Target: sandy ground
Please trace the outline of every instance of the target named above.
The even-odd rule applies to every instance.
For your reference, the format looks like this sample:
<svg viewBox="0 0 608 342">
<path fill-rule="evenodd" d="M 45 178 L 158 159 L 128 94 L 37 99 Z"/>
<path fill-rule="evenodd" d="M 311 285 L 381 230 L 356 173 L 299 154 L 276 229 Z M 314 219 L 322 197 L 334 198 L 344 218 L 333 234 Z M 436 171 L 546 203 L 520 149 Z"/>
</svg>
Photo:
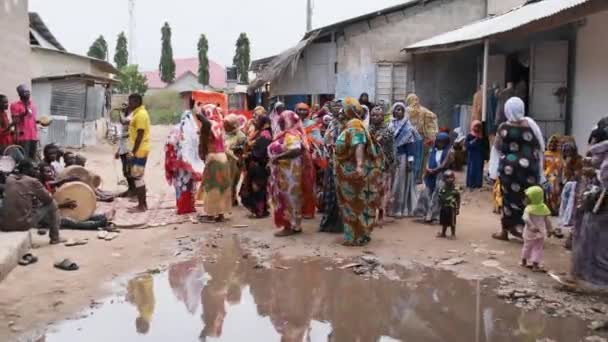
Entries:
<svg viewBox="0 0 608 342">
<path fill-rule="evenodd" d="M 188 224 L 143 230 L 123 230 L 117 239 L 109 242 L 96 239 L 93 232 L 63 231 L 64 237 L 89 237 L 90 241 L 87 245 L 77 247 L 49 246 L 46 238 L 35 237 L 38 248 L 33 251 L 41 260 L 36 264 L 15 269 L 0 285 L 0 341 L 7 341 L 36 330 L 44 329 L 49 323 L 72 317 L 108 292 L 113 279 L 170 263 L 180 258 L 177 238 L 187 236 L 205 249 L 205 243 L 219 228 L 222 232 L 243 236 L 254 246 L 266 245 L 266 254 L 281 254 L 288 257 L 309 256 L 322 256 L 332 258 L 354 257 L 364 254 L 374 254 L 384 263 L 410 264 L 417 263 L 434 267 L 445 267 L 453 270 L 463 277 L 477 277 L 500 276 L 519 286 L 531 287 L 556 301 L 570 301 L 573 307 L 582 306 L 567 312 L 593 319 L 599 319 L 584 307 L 599 302 L 596 297 L 578 296 L 555 290 L 553 282 L 545 275 L 534 274 L 518 266 L 521 244 L 517 242 L 502 242 L 491 239 L 490 235 L 499 228 L 499 217 L 491 212 L 491 193 L 487 191 L 466 192 L 457 231 L 458 239 L 451 241 L 434 238 L 438 228 L 406 220 L 398 221 L 374 232 L 372 243 L 363 249 L 341 247 L 340 236 L 317 233 L 318 220 L 305 221 L 304 234 L 283 239 L 274 239 L 271 219 L 251 221 L 247 219 L 245 211 L 238 207 L 228 223 L 220 226 L 197 224 Z M 100 144 L 82 151 L 88 158 L 88 166 L 102 176 L 104 189 L 116 190 L 120 171 L 120 163 L 112 159 L 112 146 Z M 164 180 L 163 145 L 168 127 L 153 127 L 153 152 L 147 169 L 146 180 L 152 193 L 160 194 L 171 191 Z M 546 268 L 563 272 L 568 270 L 569 254 L 562 246 L 562 240 L 550 240 L 546 247 Z M 53 269 L 52 263 L 67 257 L 80 264 L 80 270 L 72 273 Z M 441 266 L 442 261 L 455 258 L 463 259 L 455 266 Z M 606 301 L 600 300 L 601 307 L 594 311 L 606 318 Z M 500 263 L 499 267 L 484 267 L 481 262 L 493 259 Z M 246 224 L 247 228 L 232 228 L 236 224 Z"/>
</svg>

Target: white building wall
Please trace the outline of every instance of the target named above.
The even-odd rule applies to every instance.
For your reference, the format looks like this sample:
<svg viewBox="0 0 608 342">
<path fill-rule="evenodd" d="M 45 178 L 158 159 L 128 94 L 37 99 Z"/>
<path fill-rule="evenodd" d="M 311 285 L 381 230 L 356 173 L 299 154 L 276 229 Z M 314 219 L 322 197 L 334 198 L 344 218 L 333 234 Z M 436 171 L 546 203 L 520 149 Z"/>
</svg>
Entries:
<svg viewBox="0 0 608 342">
<path fill-rule="evenodd" d="M 199 83 L 196 75 L 190 73 L 180 78 L 162 90 L 169 90 L 179 92 L 198 90 L 204 89 L 204 87 Z"/>
<path fill-rule="evenodd" d="M 592 128 L 600 119 L 608 115 L 608 49 L 604 48 L 608 46 L 608 10 L 588 17 L 585 25 L 577 32 L 575 78 L 572 121 L 572 133 L 575 137 L 581 152 L 585 152 L 589 135 Z"/>
<path fill-rule="evenodd" d="M 86 58 L 60 52 L 60 51 L 31 48 L 31 55 L 32 78 L 37 78 L 41 77 L 65 75 L 82 73 L 102 77 L 108 77 L 108 74 L 100 71 L 97 68 L 93 67 L 91 62 Z"/>
<path fill-rule="evenodd" d="M 16 87 L 20 84 L 30 84 L 31 75 L 30 68 L 29 18 L 28 13 L 28 0 L 0 0 L 0 44 L 3 48 L 2 55 L 0 59 L 0 93 L 6 95 L 10 101 L 17 100 Z"/>
<path fill-rule="evenodd" d="M 336 61 L 336 45 L 333 43 L 325 43 L 313 44 L 304 50 L 302 57 L 298 63 L 297 71 L 292 75 L 290 68 L 277 80 L 272 84 L 271 91 L 273 96 L 320 94 L 335 94 L 336 79 L 334 66 Z"/>
<path fill-rule="evenodd" d="M 400 51 L 406 46 L 443 32 L 451 30 L 485 17 L 486 0 L 444 0 L 432 2 L 396 12 L 367 21 L 354 24 L 346 28 L 343 35 L 338 39 L 338 70 L 336 90 L 336 97 L 357 96 L 363 92 L 368 92 L 372 101 L 375 101 L 375 76 L 376 64 L 380 62 L 409 62 L 410 58 Z"/>
<path fill-rule="evenodd" d="M 523 5 L 527 0 L 488 0 L 488 14 L 492 15 L 501 14 L 506 12 L 516 7 Z"/>
</svg>

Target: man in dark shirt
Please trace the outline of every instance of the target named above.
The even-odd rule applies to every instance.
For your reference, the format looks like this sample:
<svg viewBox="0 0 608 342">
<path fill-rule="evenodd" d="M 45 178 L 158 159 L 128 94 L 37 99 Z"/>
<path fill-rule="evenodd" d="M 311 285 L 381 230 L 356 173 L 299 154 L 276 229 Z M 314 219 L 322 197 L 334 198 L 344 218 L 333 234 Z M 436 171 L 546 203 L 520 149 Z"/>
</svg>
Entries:
<svg viewBox="0 0 608 342">
<path fill-rule="evenodd" d="M 49 228 L 51 244 L 58 244 L 66 241 L 59 237 L 60 218 L 59 207 L 51 195 L 44 187 L 42 183 L 38 180 L 37 171 L 33 163 L 30 159 L 25 159 L 19 163 L 18 169 L 19 173 L 10 175 L 7 179 L 4 189 L 4 198 L 2 208 L 0 208 L 0 231 L 26 231 L 34 227 L 38 227 L 42 225 Z M 70 208 L 74 208 L 76 204 L 72 202 L 61 205 L 63 207 Z M 34 205 L 39 202 L 38 206 Z"/>
</svg>

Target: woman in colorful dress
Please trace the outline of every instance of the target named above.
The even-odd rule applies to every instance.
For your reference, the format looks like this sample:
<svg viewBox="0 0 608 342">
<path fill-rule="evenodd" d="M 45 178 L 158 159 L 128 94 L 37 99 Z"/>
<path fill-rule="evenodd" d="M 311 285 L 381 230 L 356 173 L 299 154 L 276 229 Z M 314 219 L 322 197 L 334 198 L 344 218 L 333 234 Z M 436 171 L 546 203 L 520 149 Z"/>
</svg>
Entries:
<svg viewBox="0 0 608 342">
<path fill-rule="evenodd" d="M 303 133 L 300 120 L 297 114 L 291 111 L 283 111 L 277 123 L 279 131 L 268 148 L 268 153 L 271 165 L 270 193 L 274 211 L 274 220 L 276 227 L 282 229 L 274 235 L 277 237 L 285 237 L 301 233 L 303 188 L 303 183 L 313 181 L 305 176 L 304 170 L 308 168 L 305 165 L 307 158 L 303 155 L 310 152 Z"/>
<path fill-rule="evenodd" d="M 422 140 L 417 142 L 416 155 L 422 156 L 415 161 L 416 177 L 417 181 L 421 181 L 424 174 L 424 168 L 427 164 L 428 158 L 428 154 L 434 143 L 435 138 L 439 131 L 437 115 L 421 105 L 419 97 L 415 94 L 409 94 L 406 100 L 408 117 L 411 123 L 416 129 Z"/>
<path fill-rule="evenodd" d="M 501 240 L 508 240 L 510 234 L 521 238 L 524 225 L 523 216 L 525 205 L 525 190 L 530 187 L 544 183 L 543 151 L 545 150 L 545 145 L 541 130 L 534 120 L 525 116 L 525 104 L 520 98 L 512 97 L 505 103 L 505 114 L 508 120 L 499 126 L 491 155 L 490 168 L 490 175 L 492 179 L 500 178 L 501 190 L 503 197 L 502 215 L 501 224 L 502 228 L 500 233 L 492 234 L 493 238 Z"/>
<path fill-rule="evenodd" d="M 362 112 L 361 106 L 355 98 L 346 98 L 343 103 L 345 116 L 348 121 L 336 141 L 335 154 L 335 170 L 337 185 L 338 203 L 341 211 L 344 224 L 344 246 L 363 246 L 371 241 L 371 234 L 373 227 L 376 223 L 376 215 L 381 203 L 380 193 L 382 176 L 381 163 L 381 153 L 376 147 L 372 138 L 360 119 Z"/>
<path fill-rule="evenodd" d="M 225 140 L 225 148 L 229 163 L 232 186 L 232 194 L 233 206 L 238 206 L 237 191 L 242 172 L 242 157 L 245 146 L 247 142 L 247 136 L 243 133 L 242 129 L 245 125 L 247 120 L 243 115 L 230 114 L 224 118 Z"/>
<path fill-rule="evenodd" d="M 560 177 L 561 182 L 560 186 L 561 192 L 561 199 L 559 207 L 559 217 L 558 228 L 571 227 L 574 225 L 574 212 L 577 205 L 576 201 L 577 189 L 582 176 L 583 164 L 583 158 L 579 155 L 575 140 L 571 137 L 564 137 L 561 150 L 562 159 Z"/>
<path fill-rule="evenodd" d="M 394 134 L 394 142 L 396 154 L 396 163 L 393 175 L 392 188 L 392 203 L 389 210 L 388 215 L 399 219 L 413 216 L 416 204 L 418 200 L 418 194 L 416 188 L 416 171 L 415 166 L 417 162 L 422 156 L 422 151 L 418 148 L 423 140 L 409 120 L 405 104 L 398 102 L 393 105 L 392 112 L 393 117 L 390 123 L 390 127 Z"/>
<path fill-rule="evenodd" d="M 484 151 L 483 132 L 483 127 L 482 122 L 478 120 L 474 120 L 471 124 L 471 132 L 467 135 L 465 143 L 466 144 L 467 160 L 466 186 L 471 189 L 480 188 L 483 186 Z"/>
<path fill-rule="evenodd" d="M 205 168 L 203 174 L 201 190 L 203 197 L 205 214 L 201 218 L 202 221 L 209 222 L 224 222 L 226 214 L 230 213 L 232 206 L 232 184 L 229 164 L 225 149 L 225 136 L 223 118 L 220 109 L 213 105 L 208 105 L 204 107 L 204 115 L 201 115 L 202 126 L 200 135 L 199 152 L 200 157 L 205 160 Z"/>
<path fill-rule="evenodd" d="M 176 192 L 176 206 L 178 215 L 193 213 L 195 212 L 196 189 L 199 182 L 201 181 L 204 164 L 198 153 L 200 121 L 195 118 L 195 114 L 189 110 L 182 114 L 180 122 L 170 132 L 165 148 L 165 172 L 166 178 L 170 185 L 174 185 Z"/>
<path fill-rule="evenodd" d="M 244 156 L 246 173 L 240 191 L 241 204 L 252 213 L 252 218 L 264 218 L 270 215 L 268 203 L 268 181 L 270 176 L 268 151 L 268 147 L 272 142 L 271 124 L 268 116 L 264 115 L 256 116 L 255 123 L 255 131 L 249 137 Z"/>
<path fill-rule="evenodd" d="M 559 211 L 561 199 L 562 185 L 561 177 L 562 175 L 562 158 L 560 144 L 560 135 L 552 135 L 547 142 L 547 149 L 544 153 L 544 172 L 547 182 L 544 186 L 546 201 L 548 206 L 552 212 L 555 216 Z"/>
<path fill-rule="evenodd" d="M 312 119 L 309 106 L 303 102 L 296 105 L 296 112 L 301 120 L 307 144 L 310 148 L 310 153 L 304 157 L 311 159 L 312 163 L 308 162 L 306 165 L 313 165 L 314 170 L 304 170 L 313 180 L 312 184 L 304 184 L 303 203 L 303 207 L 302 211 L 304 219 L 310 219 L 314 218 L 316 208 L 320 208 L 320 195 L 322 192 L 322 182 L 323 172 L 327 167 L 327 158 L 324 146 L 324 141 L 321 133 L 320 126 L 316 121 Z"/>
<path fill-rule="evenodd" d="M 372 110 L 370 116 L 370 122 L 369 131 L 375 142 L 377 144 L 378 150 L 382 152 L 382 179 L 381 196 L 382 200 L 381 205 L 378 211 L 378 224 L 383 224 L 392 195 L 392 176 L 395 166 L 395 158 L 394 133 L 392 129 L 384 120 L 384 109 L 380 106 L 375 106 Z"/>
<path fill-rule="evenodd" d="M 346 119 L 342 111 L 340 102 L 332 101 L 327 106 L 330 112 L 325 117 L 329 121 L 324 137 L 324 144 L 328 154 L 328 165 L 324 174 L 322 199 L 323 215 L 320 224 L 320 231 L 328 233 L 343 233 L 343 224 L 337 198 L 336 179 L 334 170 L 335 162 L 334 154 L 337 139 L 346 123 Z"/>
</svg>

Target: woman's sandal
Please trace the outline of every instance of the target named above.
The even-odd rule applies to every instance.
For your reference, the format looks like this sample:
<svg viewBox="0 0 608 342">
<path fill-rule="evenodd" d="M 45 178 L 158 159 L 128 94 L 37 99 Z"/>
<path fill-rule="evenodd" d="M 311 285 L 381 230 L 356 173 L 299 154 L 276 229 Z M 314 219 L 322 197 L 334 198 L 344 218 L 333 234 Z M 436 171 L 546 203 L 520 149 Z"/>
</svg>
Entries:
<svg viewBox="0 0 608 342">
<path fill-rule="evenodd" d="M 32 254 L 31 253 L 27 253 L 21 257 L 18 263 L 18 264 L 22 266 L 27 266 L 36 263 L 38 260 L 38 258 Z"/>
</svg>

